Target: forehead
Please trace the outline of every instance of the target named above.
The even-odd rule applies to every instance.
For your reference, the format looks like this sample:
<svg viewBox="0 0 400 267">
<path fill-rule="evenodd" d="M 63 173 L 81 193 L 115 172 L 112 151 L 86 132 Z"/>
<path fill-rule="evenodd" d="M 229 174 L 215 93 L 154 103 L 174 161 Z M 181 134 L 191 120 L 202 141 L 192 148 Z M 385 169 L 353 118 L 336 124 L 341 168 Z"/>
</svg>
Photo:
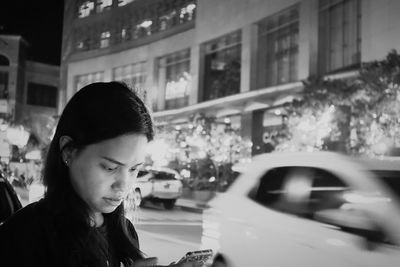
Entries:
<svg viewBox="0 0 400 267">
<path fill-rule="evenodd" d="M 138 160 L 142 160 L 145 156 L 147 144 L 148 142 L 146 136 L 142 134 L 127 134 L 110 139 L 94 144 L 88 146 L 84 149 L 84 153 L 88 156 L 94 156 L 98 157 L 105 156 L 117 160 L 121 162 L 128 162 Z"/>
</svg>

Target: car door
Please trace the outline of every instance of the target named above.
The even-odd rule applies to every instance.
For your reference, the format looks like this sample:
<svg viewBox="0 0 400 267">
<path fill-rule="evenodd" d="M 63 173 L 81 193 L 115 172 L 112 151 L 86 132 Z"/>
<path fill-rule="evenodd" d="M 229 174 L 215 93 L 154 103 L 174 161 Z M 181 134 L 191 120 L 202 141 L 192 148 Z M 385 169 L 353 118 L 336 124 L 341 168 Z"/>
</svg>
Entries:
<svg viewBox="0 0 400 267">
<path fill-rule="evenodd" d="M 400 260 L 398 247 L 383 239 L 369 240 L 365 235 L 317 220 L 315 214 L 319 211 L 340 209 L 345 202 L 343 194 L 352 188 L 344 180 L 327 170 L 311 167 L 280 167 L 268 171 L 260 179 L 258 184 L 241 203 L 241 209 L 225 213 L 225 218 L 221 226 L 222 235 L 221 250 L 230 258 L 233 266 L 333 266 L 349 267 L 360 266 L 370 267 L 377 266 L 396 266 Z M 234 205 L 239 203 L 232 197 L 229 201 Z M 381 229 L 383 234 L 390 235 L 390 232 Z M 229 238 L 229 234 L 236 240 Z"/>
<path fill-rule="evenodd" d="M 285 167 L 280 169 L 279 186 L 274 185 L 270 180 L 258 194 L 255 199 L 264 206 L 277 211 L 288 217 L 275 222 L 288 227 L 285 231 L 280 232 L 283 242 L 283 247 L 294 248 L 293 245 L 297 244 L 297 251 L 293 253 L 288 261 L 300 263 L 305 266 L 318 266 L 324 262 L 324 266 L 378 266 L 383 264 L 387 266 L 394 266 L 399 262 L 400 258 L 398 247 L 388 242 L 386 238 L 379 238 L 372 240 L 364 233 L 351 229 L 344 228 L 318 220 L 315 215 L 319 212 L 327 210 L 339 210 L 345 203 L 344 194 L 352 188 L 340 177 L 325 169 L 310 167 Z M 382 228 L 379 222 L 372 222 L 372 218 L 366 223 L 374 223 L 383 235 L 391 235 Z M 283 227 L 274 227 L 278 232 Z M 261 224 L 258 231 L 262 231 Z M 264 231 L 271 230 L 264 227 Z"/>
<path fill-rule="evenodd" d="M 150 171 L 145 170 L 141 170 L 138 174 L 135 185 L 134 184 L 135 189 L 139 189 L 142 197 L 145 198 L 151 195 L 152 193 L 153 188 L 153 184 L 151 180 L 154 176 L 154 174 Z"/>
<path fill-rule="evenodd" d="M 204 248 L 208 245 L 216 248 L 224 258 L 230 267 L 251 266 L 255 267 L 276 266 L 284 267 L 295 266 L 329 266 L 324 257 L 315 256 L 318 251 L 313 243 L 309 239 L 304 237 L 304 233 L 309 233 L 313 230 L 312 223 L 288 212 L 292 209 L 287 205 L 281 206 L 285 211 L 279 211 L 280 200 L 284 194 L 285 180 L 288 169 L 282 168 L 274 168 L 261 175 L 252 189 L 244 195 L 229 193 L 219 198 L 217 204 L 212 210 L 215 214 L 216 220 L 210 210 L 207 215 L 207 234 L 209 238 L 203 238 Z M 246 180 L 251 184 L 255 179 L 245 176 L 238 178 L 242 181 Z M 212 239 L 213 238 L 218 241 L 213 244 Z M 335 267 L 341 265 L 330 265 Z"/>
<path fill-rule="evenodd" d="M 337 225 L 336 221 L 328 220 L 324 220 L 320 225 L 321 230 L 319 235 L 316 240 L 324 245 L 321 248 L 325 254 L 333 258 L 342 258 L 343 262 L 341 266 L 396 266 L 400 260 L 400 248 L 394 237 L 398 235 L 398 227 L 395 232 L 386 223 L 381 220 L 383 212 L 386 221 L 398 218 L 400 210 L 396 209 L 393 201 L 386 201 L 384 197 L 367 197 L 371 193 L 353 183 L 349 185 L 350 181 L 339 175 L 340 172 L 319 168 L 308 168 L 312 170 L 312 187 L 308 199 L 310 219 L 318 223 L 321 221 L 318 215 L 323 214 L 339 214 L 341 222 Z M 359 202 L 360 199 L 365 208 L 359 209 L 353 204 Z M 379 184 L 376 184 L 375 191 L 380 191 Z"/>
</svg>

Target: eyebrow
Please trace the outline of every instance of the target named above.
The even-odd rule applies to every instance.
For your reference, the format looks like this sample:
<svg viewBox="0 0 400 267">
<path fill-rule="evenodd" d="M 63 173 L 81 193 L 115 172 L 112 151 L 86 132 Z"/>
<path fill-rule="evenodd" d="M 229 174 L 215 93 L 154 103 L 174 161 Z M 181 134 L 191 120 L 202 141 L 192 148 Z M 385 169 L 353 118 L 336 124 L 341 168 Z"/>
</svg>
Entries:
<svg viewBox="0 0 400 267">
<path fill-rule="evenodd" d="M 101 156 L 101 158 L 102 158 L 116 164 L 121 166 L 125 166 L 125 164 L 111 158 L 105 156 Z M 132 167 L 136 167 L 143 164 L 143 162 L 141 162 L 136 164 Z"/>
</svg>

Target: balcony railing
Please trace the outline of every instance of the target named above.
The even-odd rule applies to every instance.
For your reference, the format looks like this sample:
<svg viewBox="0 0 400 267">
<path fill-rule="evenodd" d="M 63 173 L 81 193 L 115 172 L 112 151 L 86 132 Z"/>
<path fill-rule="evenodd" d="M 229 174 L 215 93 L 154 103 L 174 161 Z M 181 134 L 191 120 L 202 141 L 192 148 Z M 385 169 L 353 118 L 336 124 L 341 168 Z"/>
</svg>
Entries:
<svg viewBox="0 0 400 267">
<path fill-rule="evenodd" d="M 123 43 L 133 42 L 145 39 L 158 34 L 171 30 L 180 26 L 194 21 L 196 16 L 197 0 L 145 0 L 143 1 L 134 1 L 124 6 L 116 6 L 100 13 L 92 12 L 87 16 L 80 18 L 79 16 L 75 19 L 73 28 L 74 44 L 74 52 L 79 52 L 92 50 L 101 48 L 105 48 Z"/>
</svg>

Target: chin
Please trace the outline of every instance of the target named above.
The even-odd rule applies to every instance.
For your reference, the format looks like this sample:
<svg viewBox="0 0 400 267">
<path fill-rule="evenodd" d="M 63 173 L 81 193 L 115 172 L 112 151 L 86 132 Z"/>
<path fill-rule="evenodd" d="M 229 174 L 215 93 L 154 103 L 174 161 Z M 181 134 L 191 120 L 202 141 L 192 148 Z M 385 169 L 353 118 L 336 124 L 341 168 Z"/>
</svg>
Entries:
<svg viewBox="0 0 400 267">
<path fill-rule="evenodd" d="M 110 213 L 114 212 L 117 208 L 118 207 L 107 207 L 102 209 L 102 213 Z"/>
<path fill-rule="evenodd" d="M 110 213 L 114 212 L 117 208 L 121 206 L 122 204 L 118 206 L 111 206 L 103 207 L 101 212 L 104 213 Z"/>
</svg>

